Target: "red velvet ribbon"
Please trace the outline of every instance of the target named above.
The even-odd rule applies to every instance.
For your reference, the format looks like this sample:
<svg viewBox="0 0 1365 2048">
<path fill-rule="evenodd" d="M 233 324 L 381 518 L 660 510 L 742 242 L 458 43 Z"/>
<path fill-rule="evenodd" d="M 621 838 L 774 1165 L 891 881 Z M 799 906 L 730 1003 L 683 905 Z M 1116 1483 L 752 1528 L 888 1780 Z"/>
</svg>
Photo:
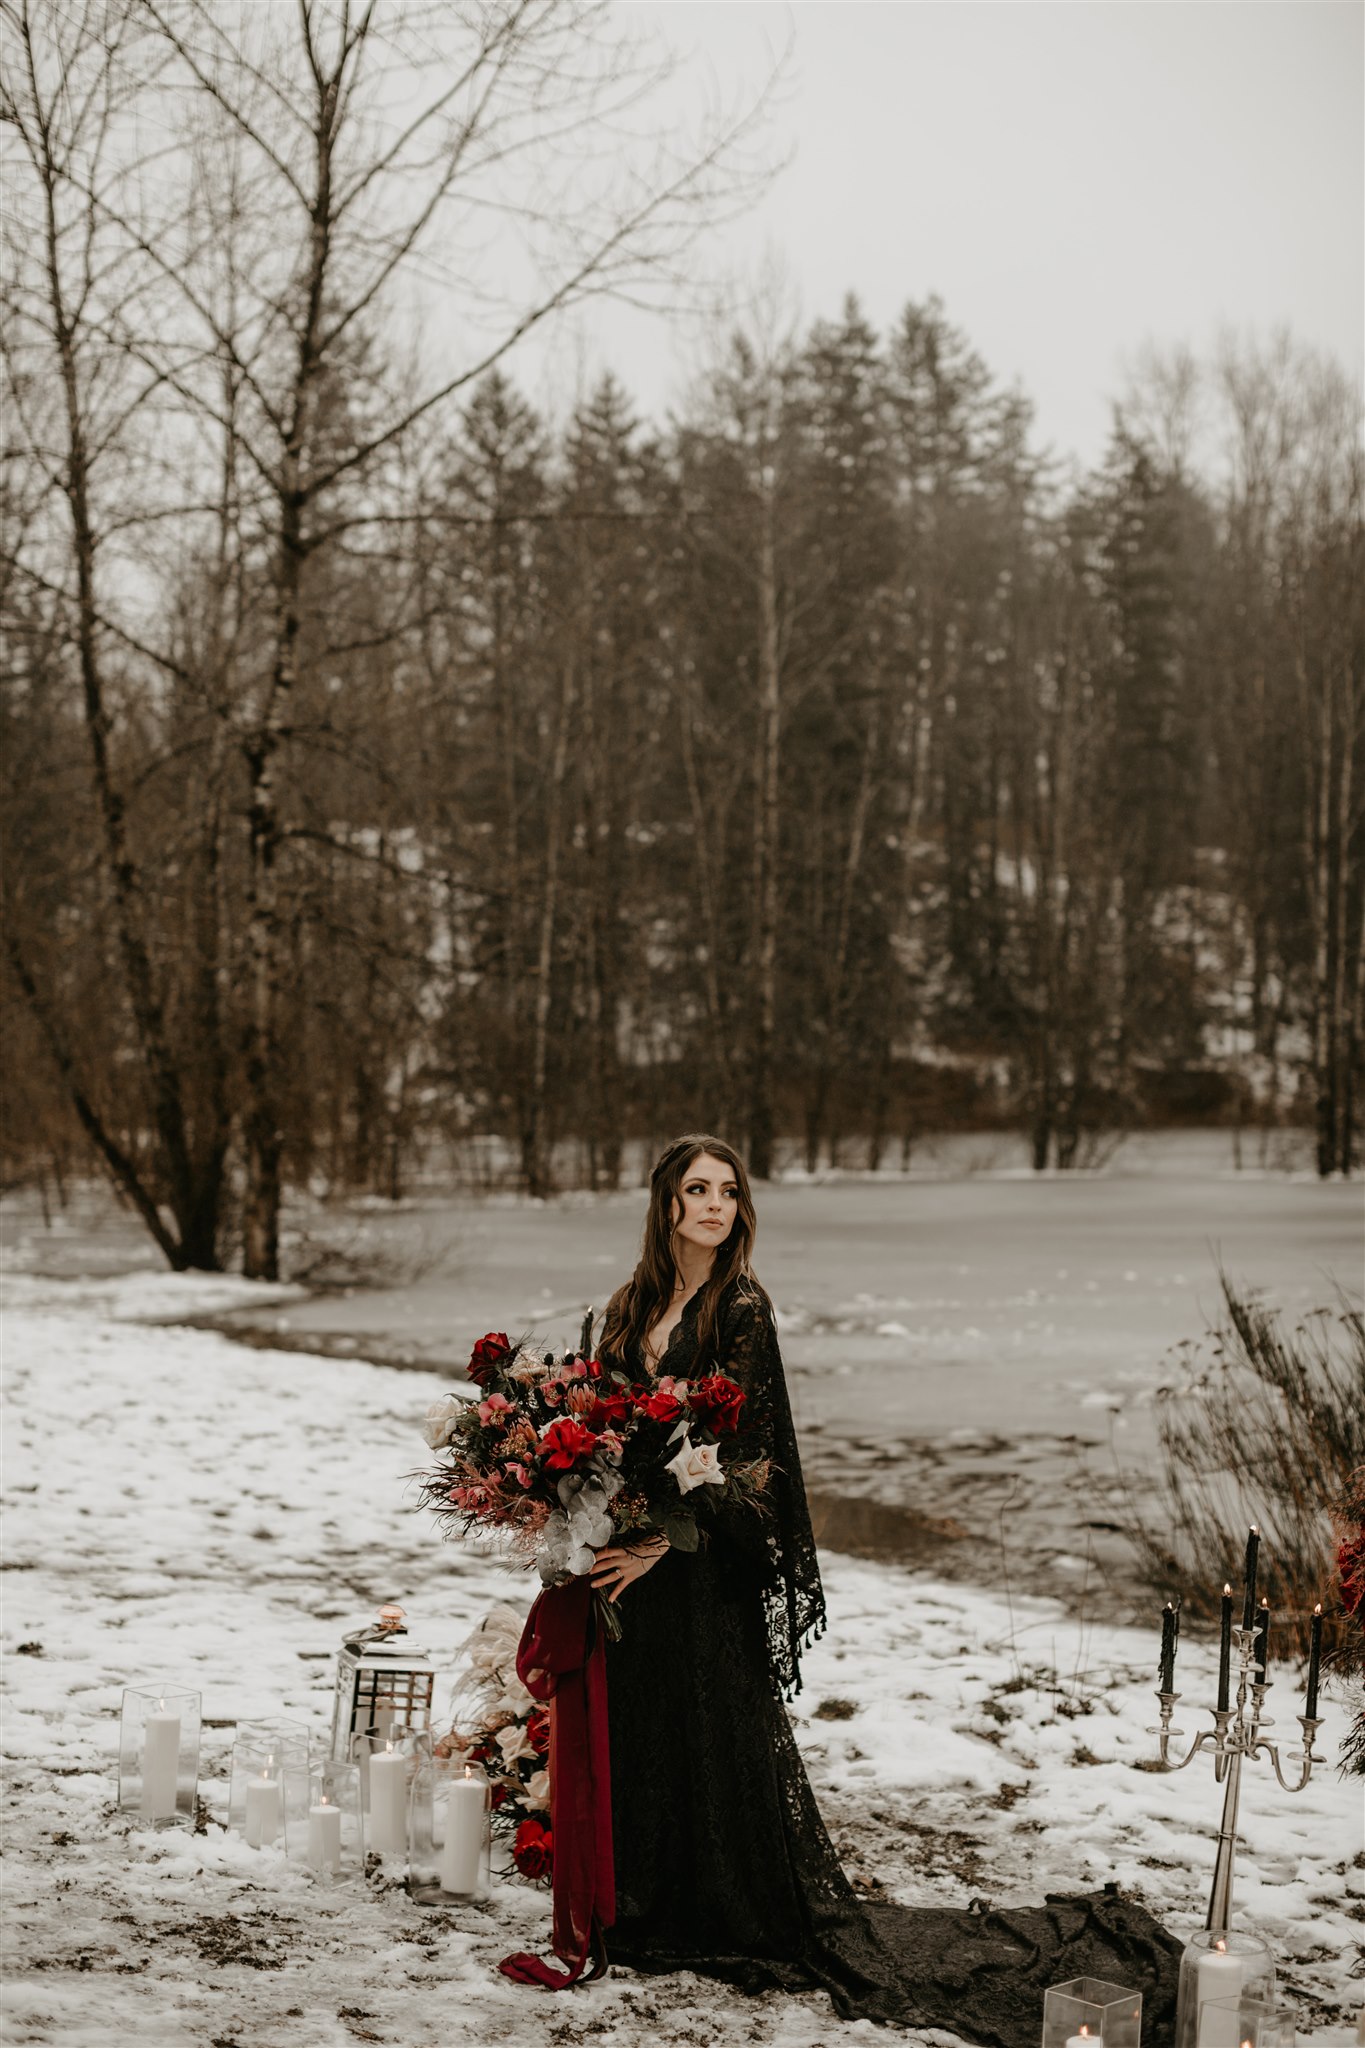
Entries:
<svg viewBox="0 0 1365 2048">
<path fill-rule="evenodd" d="M 534 1954 L 520 1953 L 504 1958 L 498 1968 L 514 1980 L 555 1991 L 601 1975 L 606 1966 L 604 1934 L 615 1918 L 615 1885 L 612 1836 L 605 1634 L 594 1611 L 595 1591 L 587 1575 L 541 1591 L 528 1615 L 517 1653 L 517 1676 L 536 1700 L 548 1703 L 553 1867 L 553 1950 L 569 1966 L 566 1974 Z M 594 1967 L 583 1977 L 591 1953 Z"/>
</svg>

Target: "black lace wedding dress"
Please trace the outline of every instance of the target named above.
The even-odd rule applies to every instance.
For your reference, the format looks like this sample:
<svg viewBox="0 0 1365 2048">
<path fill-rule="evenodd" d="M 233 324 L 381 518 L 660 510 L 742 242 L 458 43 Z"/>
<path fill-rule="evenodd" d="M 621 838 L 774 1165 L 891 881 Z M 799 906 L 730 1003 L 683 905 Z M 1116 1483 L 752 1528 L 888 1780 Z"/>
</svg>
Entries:
<svg viewBox="0 0 1365 2048">
<path fill-rule="evenodd" d="M 1112 1890 L 1020 1908 L 913 1908 L 864 1901 L 852 1890 L 825 1829 L 781 1699 L 799 1688 L 799 1652 L 826 1621 L 823 1595 L 776 1333 L 767 1300 L 739 1279 L 726 1287 L 713 1354 L 699 1361 L 692 1296 L 657 1369 L 682 1377 L 720 1369 L 740 1382 L 774 1468 L 773 1515 L 722 1504 L 696 1554 L 671 1550 L 621 1597 L 624 1634 L 607 1652 L 617 1919 L 606 1940 L 610 1960 L 650 1973 L 694 1969 L 748 1990 L 825 1988 L 839 2015 L 903 2026 L 940 2026 L 986 2048 L 1037 2048 L 1045 1986 L 1086 1974 L 1144 1990 L 1147 2039 L 1161 2040 L 1173 2025 L 1177 1946 L 1150 1916 Z"/>
</svg>

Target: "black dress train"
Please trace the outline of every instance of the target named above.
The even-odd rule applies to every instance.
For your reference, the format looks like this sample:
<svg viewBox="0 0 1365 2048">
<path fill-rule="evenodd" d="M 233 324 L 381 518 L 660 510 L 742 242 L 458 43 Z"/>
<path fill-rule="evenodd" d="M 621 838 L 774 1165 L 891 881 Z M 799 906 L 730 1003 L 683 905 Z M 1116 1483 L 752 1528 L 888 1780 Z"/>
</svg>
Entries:
<svg viewBox="0 0 1365 2048">
<path fill-rule="evenodd" d="M 623 1637 L 607 1649 L 617 1919 L 606 1940 L 610 1959 L 649 1973 L 691 1969 L 751 1990 L 825 1988 L 839 2015 L 903 2026 L 940 2026 L 989 2048 L 1036 2048 L 1046 1985 L 1085 1974 L 1143 1989 L 1144 2017 L 1154 2039 L 1173 2023 L 1177 1945 L 1145 1911 L 1112 1891 L 1009 1910 L 916 1908 L 864 1901 L 853 1891 L 827 1835 L 780 1696 L 799 1688 L 799 1652 L 824 1625 L 824 1600 L 775 1327 L 765 1295 L 738 1279 L 724 1291 L 713 1354 L 699 1361 L 692 1296 L 658 1367 L 682 1378 L 720 1369 L 740 1383 L 775 1470 L 772 1515 L 721 1504 L 697 1553 L 670 1551 L 622 1597 Z"/>
</svg>

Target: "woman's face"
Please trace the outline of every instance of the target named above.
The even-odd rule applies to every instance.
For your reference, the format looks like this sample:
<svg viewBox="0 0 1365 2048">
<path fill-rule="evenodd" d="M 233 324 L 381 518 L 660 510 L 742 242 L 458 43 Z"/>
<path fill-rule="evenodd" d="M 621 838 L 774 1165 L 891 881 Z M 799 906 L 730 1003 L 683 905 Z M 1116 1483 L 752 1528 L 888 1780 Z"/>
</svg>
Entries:
<svg viewBox="0 0 1365 2048">
<path fill-rule="evenodd" d="M 674 1236 L 712 1252 L 727 1239 L 736 1219 L 738 1188 L 731 1169 L 725 1162 L 702 1152 L 688 1165 L 674 1203 Z"/>
</svg>

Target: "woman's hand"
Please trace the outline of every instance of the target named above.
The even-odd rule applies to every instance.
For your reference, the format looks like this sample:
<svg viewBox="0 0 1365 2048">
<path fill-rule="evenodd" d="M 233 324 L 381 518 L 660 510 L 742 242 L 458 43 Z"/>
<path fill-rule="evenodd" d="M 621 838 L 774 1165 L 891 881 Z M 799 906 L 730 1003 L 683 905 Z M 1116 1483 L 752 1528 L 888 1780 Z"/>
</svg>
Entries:
<svg viewBox="0 0 1365 2048">
<path fill-rule="evenodd" d="M 614 1605 L 626 1586 L 643 1576 L 659 1560 L 669 1547 L 666 1537 L 659 1533 L 635 1547 L 622 1545 L 606 1546 L 598 1550 L 591 1575 L 594 1587 L 611 1588 L 607 1596 Z"/>
</svg>

